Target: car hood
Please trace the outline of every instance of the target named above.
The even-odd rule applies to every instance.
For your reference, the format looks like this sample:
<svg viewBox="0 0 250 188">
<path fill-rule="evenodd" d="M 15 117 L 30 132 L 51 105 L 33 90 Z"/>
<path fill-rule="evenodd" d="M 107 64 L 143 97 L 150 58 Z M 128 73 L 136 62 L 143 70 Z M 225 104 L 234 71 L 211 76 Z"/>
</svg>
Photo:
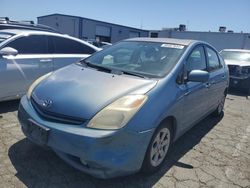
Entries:
<svg viewBox="0 0 250 188">
<path fill-rule="evenodd" d="M 246 66 L 250 66 L 250 62 L 246 61 L 242 61 L 232 60 L 228 60 L 226 59 L 224 60 L 227 65 L 231 65 Z"/>
<path fill-rule="evenodd" d="M 98 71 L 93 69 L 81 67 L 77 65 L 71 65 L 55 72 L 49 77 L 38 85 L 34 90 L 32 96 L 42 108 L 46 108 L 46 112 L 85 119 L 87 120 L 91 118 L 100 110 L 117 99 L 127 94 L 144 94 L 154 87 L 158 81 L 155 80 L 145 79 L 127 75 L 116 75 Z M 44 107 L 42 101 L 50 101 L 51 105 Z"/>
</svg>

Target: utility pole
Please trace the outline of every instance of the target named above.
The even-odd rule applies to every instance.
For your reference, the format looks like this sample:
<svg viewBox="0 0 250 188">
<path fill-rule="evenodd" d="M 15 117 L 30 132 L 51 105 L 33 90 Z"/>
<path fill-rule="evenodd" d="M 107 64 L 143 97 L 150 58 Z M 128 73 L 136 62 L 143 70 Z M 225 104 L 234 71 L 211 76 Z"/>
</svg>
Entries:
<svg viewBox="0 0 250 188">
<path fill-rule="evenodd" d="M 140 25 L 140 29 L 143 29 L 143 19 L 141 19 Z"/>
</svg>

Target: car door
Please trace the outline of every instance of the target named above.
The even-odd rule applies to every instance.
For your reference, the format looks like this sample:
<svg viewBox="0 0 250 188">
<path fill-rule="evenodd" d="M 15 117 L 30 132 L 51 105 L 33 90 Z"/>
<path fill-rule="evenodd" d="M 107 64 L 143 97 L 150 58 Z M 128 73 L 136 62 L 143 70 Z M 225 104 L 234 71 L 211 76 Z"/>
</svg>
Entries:
<svg viewBox="0 0 250 188">
<path fill-rule="evenodd" d="M 207 98 L 209 97 L 207 94 L 207 90 L 206 83 L 188 81 L 188 74 L 193 70 L 207 70 L 207 65 L 206 61 L 204 47 L 201 45 L 197 45 L 191 52 L 188 57 L 186 61 L 185 68 L 185 73 L 187 77 L 185 84 L 184 104 L 183 109 L 183 115 L 182 122 L 183 126 L 182 129 L 184 130 L 188 128 L 194 123 L 198 120 L 206 113 L 207 105 Z"/>
<path fill-rule="evenodd" d="M 22 96 L 27 90 L 31 83 L 39 77 L 53 70 L 52 67 L 53 63 L 51 58 L 48 52 L 48 40 L 47 36 L 41 35 L 30 35 L 26 36 L 23 36 L 12 41 L 5 45 L 4 47 L 11 47 L 17 50 L 18 54 L 15 56 L 2 56 L 0 62 L 2 65 L 0 76 L 1 98 L 10 98 L 10 99 Z"/>
<path fill-rule="evenodd" d="M 49 37 L 50 45 L 50 50 L 52 51 L 53 55 L 53 64 L 54 70 L 56 70 L 63 67 L 71 64 L 76 62 L 81 59 L 84 58 L 88 57 L 88 56 L 96 51 L 96 50 L 84 44 L 72 39 L 68 38 L 61 37 L 57 36 L 51 36 Z"/>
<path fill-rule="evenodd" d="M 208 95 L 211 96 L 207 99 L 208 101 L 208 109 L 212 109 L 217 107 L 224 93 L 225 87 L 226 78 L 226 74 L 224 69 L 221 63 L 217 53 L 215 50 L 208 46 L 205 47 L 206 51 L 206 55 L 208 64 L 208 70 L 210 75 L 208 84 L 209 88 L 208 89 Z"/>
</svg>

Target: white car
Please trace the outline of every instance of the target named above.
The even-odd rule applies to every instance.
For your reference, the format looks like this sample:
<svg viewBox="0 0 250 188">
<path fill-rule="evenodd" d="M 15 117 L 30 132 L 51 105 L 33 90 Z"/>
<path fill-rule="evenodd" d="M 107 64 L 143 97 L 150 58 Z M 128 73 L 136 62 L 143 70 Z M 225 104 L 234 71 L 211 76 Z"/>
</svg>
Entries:
<svg viewBox="0 0 250 188">
<path fill-rule="evenodd" d="M 230 86 L 239 88 L 244 89 L 250 93 L 250 50 L 236 49 L 225 49 L 220 52 L 221 55 L 224 59 L 226 64 L 228 65 L 230 77 Z"/>
<path fill-rule="evenodd" d="M 86 57 L 95 52 L 100 50 L 100 49 L 86 42 L 76 38 L 56 33 L 41 31 L 25 30 L 7 29 L 5 30 L 0 30 L 0 101 L 10 100 L 19 98 L 26 93 L 27 90 L 31 83 L 41 76 L 65 66 L 74 63 L 79 60 Z"/>
</svg>

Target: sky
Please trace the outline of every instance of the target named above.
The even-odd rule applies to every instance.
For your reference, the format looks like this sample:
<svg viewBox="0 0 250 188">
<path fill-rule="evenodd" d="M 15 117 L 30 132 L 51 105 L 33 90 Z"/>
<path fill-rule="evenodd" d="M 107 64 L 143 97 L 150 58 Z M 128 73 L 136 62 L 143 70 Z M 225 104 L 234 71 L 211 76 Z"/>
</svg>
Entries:
<svg viewBox="0 0 250 188">
<path fill-rule="evenodd" d="M 226 26 L 228 30 L 232 30 L 235 32 L 239 32 L 250 33 L 250 0 L 168 0 L 103 0 L 0 0 L 0 16 L 8 17 L 14 20 L 30 20 L 37 21 L 37 17 L 50 14 L 57 13 L 79 16 L 123 25 L 150 30 L 158 30 L 165 28 L 177 27 L 181 24 L 185 24 L 190 31 L 218 31 L 219 26 Z"/>
</svg>

